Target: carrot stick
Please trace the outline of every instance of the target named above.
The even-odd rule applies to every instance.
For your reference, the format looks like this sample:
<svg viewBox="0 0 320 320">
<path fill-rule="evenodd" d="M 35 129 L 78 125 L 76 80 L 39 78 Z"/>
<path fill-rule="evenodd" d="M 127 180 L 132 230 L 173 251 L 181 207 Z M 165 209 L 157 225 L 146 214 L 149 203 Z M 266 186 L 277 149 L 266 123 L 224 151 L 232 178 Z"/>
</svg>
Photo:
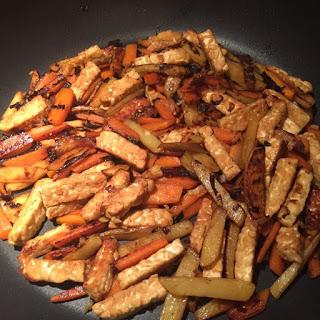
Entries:
<svg viewBox="0 0 320 320">
<path fill-rule="evenodd" d="M 193 92 L 183 92 L 182 95 L 184 102 L 188 104 L 195 102 L 197 102 L 201 99 L 200 96 Z"/>
<path fill-rule="evenodd" d="M 64 122 L 68 115 L 75 100 L 75 97 L 73 91 L 69 88 L 62 88 L 56 95 L 54 101 L 54 105 L 50 111 L 48 116 L 48 120 L 50 124 L 57 125 L 55 126 L 60 125 Z"/>
<path fill-rule="evenodd" d="M 114 117 L 110 117 L 109 119 L 108 117 L 107 123 L 111 128 L 119 134 L 125 137 L 129 137 L 139 140 L 139 135 L 125 124 L 121 121 Z"/>
<path fill-rule="evenodd" d="M 100 75 L 103 80 L 105 80 L 113 77 L 113 71 L 108 69 L 106 70 L 101 71 Z"/>
<path fill-rule="evenodd" d="M 99 136 L 101 132 L 101 130 L 99 131 L 87 131 L 86 133 L 86 137 L 93 138 L 95 138 Z"/>
<path fill-rule="evenodd" d="M 160 167 L 179 167 L 181 166 L 181 162 L 179 158 L 174 156 L 161 156 L 160 158 L 155 161 L 155 165 L 157 165 Z"/>
<path fill-rule="evenodd" d="M 148 130 L 155 131 L 166 129 L 175 123 L 173 122 L 175 121 L 171 121 L 165 120 L 161 119 L 160 118 L 158 123 L 151 123 L 143 125 L 144 128 Z"/>
<path fill-rule="evenodd" d="M 155 107 L 158 112 L 163 119 L 171 121 L 175 121 L 175 118 L 169 102 L 168 99 L 158 99 L 155 103 Z"/>
<path fill-rule="evenodd" d="M 70 253 L 76 250 L 77 248 L 74 246 L 70 246 L 62 248 L 54 250 L 53 250 L 44 255 L 44 259 L 51 260 L 57 260 L 61 259 L 69 253 Z"/>
<path fill-rule="evenodd" d="M 2 240 L 6 240 L 8 239 L 8 235 L 12 228 L 12 226 L 9 220 L 3 211 L 3 210 L 0 206 L 0 239 Z"/>
<path fill-rule="evenodd" d="M 257 259 L 257 263 L 261 263 L 276 237 L 281 226 L 281 223 L 278 221 L 276 221 L 273 225 L 261 248 L 258 254 Z"/>
<path fill-rule="evenodd" d="M 171 213 L 175 216 L 181 213 L 184 209 L 188 207 L 202 197 L 207 193 L 207 190 L 203 187 L 205 186 L 200 185 L 194 189 L 190 190 L 185 194 L 180 202 L 176 205 L 171 208 Z"/>
<path fill-rule="evenodd" d="M 78 113 L 77 112 L 76 116 L 78 119 L 85 120 L 99 124 L 103 125 L 104 123 L 105 125 L 105 119 L 102 117 L 94 114 Z"/>
<path fill-rule="evenodd" d="M 82 225 L 86 223 L 86 222 L 82 216 L 79 214 L 71 213 L 57 218 L 56 221 L 59 224 L 64 224 L 78 225 Z"/>
<path fill-rule="evenodd" d="M 312 171 L 312 167 L 310 163 L 307 161 L 301 156 L 296 153 L 292 152 L 288 152 L 287 157 L 297 159 L 299 163 L 299 167 L 300 166 L 309 171 Z"/>
<path fill-rule="evenodd" d="M 52 245 L 58 248 L 60 248 L 84 236 L 88 236 L 102 231 L 106 228 L 106 224 L 96 221 L 89 223 L 78 227 L 63 235 L 59 237 L 54 239 Z"/>
<path fill-rule="evenodd" d="M 56 303 L 61 302 L 65 302 L 81 298 L 87 296 L 87 294 L 83 288 L 82 286 L 76 286 L 76 287 L 66 290 L 63 291 L 58 294 L 51 297 L 50 300 L 51 302 Z"/>
<path fill-rule="evenodd" d="M 135 43 L 131 43 L 133 44 L 127 44 L 126 46 L 124 55 L 122 63 L 125 67 L 129 66 L 133 63 L 137 56 L 137 44 Z"/>
<path fill-rule="evenodd" d="M 55 72 L 50 72 L 48 73 L 47 73 L 40 79 L 35 88 L 36 91 L 38 91 L 47 86 L 51 83 L 56 82 L 57 78 L 58 78 L 58 74 Z"/>
<path fill-rule="evenodd" d="M 308 274 L 310 278 L 316 278 L 320 276 L 320 259 L 314 256 L 313 258 L 312 256 L 308 263 Z"/>
<path fill-rule="evenodd" d="M 81 161 L 81 162 L 74 166 L 72 166 L 71 171 L 75 173 L 80 173 L 87 169 L 88 169 L 102 162 L 104 157 L 106 157 L 108 154 L 104 152 L 99 152 L 89 156 Z"/>
<path fill-rule="evenodd" d="M 201 198 L 199 199 L 188 207 L 183 210 L 183 214 L 185 218 L 186 219 L 190 219 L 190 218 L 198 213 L 200 209 L 202 202 L 203 198 Z"/>
<path fill-rule="evenodd" d="M 11 157 L 22 153 L 25 152 L 32 147 L 34 141 L 32 136 L 31 136 L 27 133 L 22 132 L 22 133 L 10 136 L 4 140 L 0 141 L 0 159 Z"/>
<path fill-rule="evenodd" d="M 242 150 L 242 144 L 240 141 L 239 143 L 231 145 L 229 152 L 230 157 L 238 164 L 240 163 L 241 154 Z"/>
<path fill-rule="evenodd" d="M 287 86 L 285 86 L 282 90 L 283 95 L 288 99 L 290 100 L 294 100 L 293 99 L 295 95 L 295 91 L 291 88 L 290 88 Z"/>
<path fill-rule="evenodd" d="M 143 117 L 139 117 L 138 120 L 137 120 L 140 125 L 143 125 L 153 123 L 158 124 L 163 122 L 163 119 L 161 118 L 145 117 L 141 116 Z"/>
<path fill-rule="evenodd" d="M 9 167 L 24 166 L 28 166 L 33 164 L 39 161 L 43 160 L 48 157 L 47 149 L 43 147 L 42 147 L 38 149 L 30 152 L 5 161 L 3 162 L 3 166 Z"/>
<path fill-rule="evenodd" d="M 119 280 L 115 279 L 113 282 L 111 287 L 108 293 L 107 292 L 107 297 L 109 297 L 118 292 L 122 290 L 122 288 L 121 288 Z"/>
<path fill-rule="evenodd" d="M 179 202 L 180 199 L 183 191 L 183 189 L 181 186 L 169 184 L 157 183 L 155 185 L 155 189 L 150 194 L 145 202 L 145 204 L 159 205 L 168 204 L 173 204 Z"/>
<path fill-rule="evenodd" d="M 160 83 L 161 84 L 156 84 L 156 89 L 159 93 L 163 94 L 164 92 L 164 85 Z"/>
<path fill-rule="evenodd" d="M 277 249 L 275 243 L 272 248 L 271 253 L 269 259 L 269 267 L 272 272 L 279 276 L 284 272 L 286 265 L 285 267 L 285 262 L 280 255 Z"/>
<path fill-rule="evenodd" d="M 61 123 L 63 124 L 57 126 L 49 125 L 41 127 L 37 127 L 30 130 L 28 133 L 33 139 L 35 141 L 39 141 L 47 139 L 55 136 L 61 132 L 72 127 L 65 123 Z"/>
<path fill-rule="evenodd" d="M 255 100 L 262 97 L 261 93 L 250 91 L 245 90 L 241 90 L 237 92 L 241 95 Z"/>
<path fill-rule="evenodd" d="M 117 260 L 115 264 L 116 270 L 121 271 L 125 269 L 133 266 L 140 262 L 142 260 L 147 258 L 159 250 L 167 245 L 168 243 L 167 239 L 165 237 L 163 238 L 157 239 L 146 245 L 141 247 L 134 251 L 130 253 L 126 256 Z"/>
<path fill-rule="evenodd" d="M 147 166 L 148 169 L 154 166 L 155 162 L 158 158 L 158 156 L 154 154 L 150 154 L 152 155 L 148 157 Z"/>
<path fill-rule="evenodd" d="M 198 182 L 188 177 L 163 177 L 159 179 L 158 178 L 157 183 L 163 183 L 177 185 L 181 186 L 184 190 L 188 190 L 194 188 L 198 185 Z"/>
<path fill-rule="evenodd" d="M 149 72 L 151 73 L 146 73 L 143 78 L 144 78 L 145 84 L 148 85 L 155 85 L 159 83 L 160 83 L 161 79 L 160 80 L 160 75 L 158 73 L 154 72 Z"/>
<path fill-rule="evenodd" d="M 213 127 L 214 134 L 218 140 L 224 143 L 229 144 L 233 144 L 237 142 L 238 142 L 241 137 L 241 133 L 233 131 L 228 129 L 215 127 L 214 129 Z"/>
</svg>

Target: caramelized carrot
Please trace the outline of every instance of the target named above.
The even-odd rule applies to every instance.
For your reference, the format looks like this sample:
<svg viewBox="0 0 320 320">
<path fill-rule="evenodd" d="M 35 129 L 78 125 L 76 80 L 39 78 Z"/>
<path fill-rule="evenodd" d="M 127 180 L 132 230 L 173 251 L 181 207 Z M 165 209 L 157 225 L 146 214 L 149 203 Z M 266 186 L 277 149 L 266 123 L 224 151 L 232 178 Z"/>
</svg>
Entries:
<svg viewBox="0 0 320 320">
<path fill-rule="evenodd" d="M 184 190 L 188 190 L 194 188 L 198 185 L 198 182 L 188 177 L 163 177 L 159 179 L 158 178 L 157 183 L 164 183 L 182 186 Z"/>
<path fill-rule="evenodd" d="M 262 94 L 258 92 L 249 91 L 245 90 L 242 90 L 237 92 L 241 95 L 255 100 L 261 98 L 262 96 Z"/>
<path fill-rule="evenodd" d="M 106 228 L 106 224 L 96 221 L 92 222 L 84 225 L 82 225 L 61 236 L 54 239 L 52 245 L 58 248 L 60 248 L 70 243 L 79 239 L 84 236 L 88 236 L 102 231 Z"/>
<path fill-rule="evenodd" d="M 48 157 L 47 149 L 43 147 L 42 147 L 38 149 L 30 152 L 5 161 L 3 162 L 3 166 L 9 167 L 22 166 L 28 166 L 33 164 L 39 161 L 43 160 Z"/>
<path fill-rule="evenodd" d="M 131 43 L 133 44 L 127 44 L 125 48 L 125 51 L 122 63 L 123 66 L 125 67 L 129 66 L 133 63 L 137 56 L 137 44 L 135 43 Z"/>
<path fill-rule="evenodd" d="M 126 256 L 117 260 L 115 264 L 116 270 L 121 271 L 125 269 L 133 266 L 140 262 L 142 260 L 147 258 L 159 250 L 167 245 L 168 243 L 167 239 L 165 237 L 163 238 L 157 239 L 146 245 L 141 247 L 134 251 L 130 253 Z"/>
<path fill-rule="evenodd" d="M 49 85 L 50 83 L 57 82 L 58 76 L 59 75 L 55 72 L 50 72 L 48 73 L 47 73 L 40 79 L 35 88 L 36 91 L 38 91 L 45 87 Z"/>
<path fill-rule="evenodd" d="M 65 302 L 81 298 L 87 296 L 87 294 L 83 288 L 82 286 L 76 286 L 76 287 L 66 290 L 65 290 L 58 294 L 51 297 L 50 300 L 51 302 L 56 303 L 61 302 Z"/>
<path fill-rule="evenodd" d="M 287 156 L 290 158 L 293 158 L 298 160 L 299 164 L 299 166 L 300 166 L 309 171 L 312 171 L 312 167 L 310 163 L 307 161 L 301 156 L 296 153 L 292 152 L 288 152 Z"/>
<path fill-rule="evenodd" d="M 230 157 L 238 164 L 240 163 L 241 154 L 242 150 L 242 143 L 240 142 L 235 144 L 234 144 L 230 146 L 229 153 Z"/>
<path fill-rule="evenodd" d="M 78 113 L 77 112 L 76 116 L 78 119 L 85 120 L 99 124 L 103 125 L 104 123 L 105 125 L 105 119 L 102 117 L 94 114 Z"/>
<path fill-rule="evenodd" d="M 79 163 L 78 163 L 74 166 L 72 166 L 71 171 L 76 173 L 80 173 L 87 169 L 88 169 L 102 162 L 103 162 L 103 158 L 107 156 L 108 154 L 104 152 L 100 152 L 90 155 L 84 159 Z"/>
<path fill-rule="evenodd" d="M 160 118 L 146 117 L 142 116 L 137 119 L 137 122 L 141 125 L 143 125 L 152 123 L 159 124 L 157 123 L 162 123 L 163 121 L 164 120 Z"/>
<path fill-rule="evenodd" d="M 103 80 L 105 80 L 113 77 L 113 71 L 108 69 L 106 70 L 101 71 L 101 74 L 100 75 Z"/>
<path fill-rule="evenodd" d="M 214 134 L 218 140 L 222 142 L 231 145 L 229 144 L 234 144 L 238 142 L 241 137 L 241 133 L 233 131 L 228 129 L 215 127 L 214 129 L 213 127 Z"/>
<path fill-rule="evenodd" d="M 134 138 L 135 140 L 139 140 L 139 135 L 125 124 L 121 121 L 114 117 L 110 117 L 109 119 L 108 117 L 107 123 L 111 128 L 119 134 L 125 137 Z"/>
<path fill-rule="evenodd" d="M 155 189 L 151 192 L 149 196 L 145 202 L 147 204 L 158 205 L 169 204 L 173 204 L 179 202 L 180 199 L 182 194 L 183 189 L 181 186 L 169 184 L 157 183 L 155 185 Z"/>
<path fill-rule="evenodd" d="M 147 167 L 148 169 L 154 166 L 155 162 L 158 158 L 158 156 L 154 154 L 151 154 L 151 156 L 149 156 L 147 163 Z"/>
<path fill-rule="evenodd" d="M 272 248 L 271 253 L 269 259 L 269 267 L 272 272 L 279 276 L 284 272 L 285 268 L 286 267 L 285 262 L 280 255 L 277 249 L 275 243 Z"/>
<path fill-rule="evenodd" d="M 207 190 L 201 185 L 194 189 L 190 190 L 185 194 L 180 202 L 176 205 L 171 208 L 171 213 L 175 216 L 181 213 L 184 209 L 188 207 L 202 197 L 207 193 Z"/>
<path fill-rule="evenodd" d="M 32 147 L 34 140 L 32 136 L 31 136 L 27 133 L 22 132 L 22 133 L 10 136 L 4 140 L 0 141 L 0 159 L 11 157 L 22 153 L 26 151 Z"/>
<path fill-rule="evenodd" d="M 181 165 L 181 163 L 180 158 L 173 156 L 161 156 L 160 158 L 155 161 L 155 165 L 157 165 L 160 167 L 180 167 Z"/>
<path fill-rule="evenodd" d="M 308 263 L 308 274 L 310 278 L 315 278 L 320 277 L 320 259 L 318 257 L 314 256 L 312 257 L 311 257 Z"/>
<path fill-rule="evenodd" d="M 196 102 L 198 102 L 201 98 L 200 96 L 193 92 L 183 92 L 182 95 L 184 102 L 188 104 Z"/>
<path fill-rule="evenodd" d="M 276 221 L 273 225 L 261 248 L 258 254 L 257 259 L 257 263 L 261 263 L 263 260 L 265 256 L 275 239 L 281 226 L 280 222 L 278 221 Z"/>
<path fill-rule="evenodd" d="M 287 86 L 285 86 L 282 90 L 283 95 L 288 99 L 291 100 L 293 100 L 295 95 L 295 91 L 291 88 Z"/>
<path fill-rule="evenodd" d="M 60 125 L 65 121 L 68 115 L 75 100 L 75 97 L 73 91 L 69 88 L 63 88 L 55 95 L 54 105 L 50 111 L 48 117 L 48 122 L 56 126 Z"/>
<path fill-rule="evenodd" d="M 121 291 L 122 290 L 120 284 L 120 283 L 116 278 L 113 282 L 109 292 L 107 293 L 107 297 L 109 297 L 116 293 L 117 292 Z"/>
<path fill-rule="evenodd" d="M 148 85 L 155 85 L 159 83 L 160 83 L 161 79 L 160 80 L 160 75 L 158 73 L 154 72 L 149 72 L 151 73 L 146 73 L 143 78 L 144 78 L 145 83 Z"/>
<path fill-rule="evenodd" d="M 56 220 L 57 223 L 60 224 L 65 224 L 78 225 L 82 225 L 86 223 L 86 222 L 82 216 L 79 214 L 72 213 L 62 216 L 58 217 Z"/>
<path fill-rule="evenodd" d="M 164 120 L 162 119 L 158 119 L 160 120 L 156 123 L 151 123 L 143 125 L 144 128 L 148 130 L 155 131 L 166 129 L 175 123 L 172 121 Z"/>
<path fill-rule="evenodd" d="M 67 247 L 62 248 L 54 250 L 53 250 L 44 255 L 44 259 L 51 260 L 58 260 L 64 258 L 67 254 L 72 252 L 78 249 L 77 248 L 76 246 L 69 246 Z"/>
<path fill-rule="evenodd" d="M 157 91 L 162 94 L 164 93 L 164 85 L 160 83 L 161 84 L 156 84 L 156 91 Z"/>
<path fill-rule="evenodd" d="M 8 239 L 8 235 L 12 228 L 12 226 L 9 220 L 3 211 L 1 207 L 0 208 L 0 239 L 5 240 L 6 240 Z"/>
<path fill-rule="evenodd" d="M 202 202 L 203 198 L 201 198 L 199 199 L 188 207 L 183 210 L 183 214 L 185 218 L 186 219 L 190 219 L 190 218 L 198 213 L 200 209 Z"/>
<path fill-rule="evenodd" d="M 55 136 L 65 130 L 71 128 L 68 124 L 64 123 L 61 123 L 63 124 L 57 126 L 49 125 L 41 127 L 34 128 L 29 131 L 28 134 L 32 137 L 34 141 L 39 141 L 54 137 Z"/>
<path fill-rule="evenodd" d="M 172 110 L 170 106 L 170 101 L 169 103 L 168 99 L 158 99 L 155 103 L 155 107 L 158 112 L 163 119 L 171 121 L 175 121 L 175 118 Z"/>
</svg>

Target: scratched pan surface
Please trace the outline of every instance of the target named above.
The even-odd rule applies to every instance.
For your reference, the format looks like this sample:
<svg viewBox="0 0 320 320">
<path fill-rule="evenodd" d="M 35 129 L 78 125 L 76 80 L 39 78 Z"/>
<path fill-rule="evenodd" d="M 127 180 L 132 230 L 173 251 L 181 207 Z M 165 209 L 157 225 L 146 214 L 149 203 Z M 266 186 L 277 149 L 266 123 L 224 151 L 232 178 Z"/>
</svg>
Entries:
<svg viewBox="0 0 320 320">
<path fill-rule="evenodd" d="M 258 1 L 238 1 L 234 4 L 230 1 L 177 1 L 173 0 L 147 1 L 97 1 L 26 1 L 22 2 L 1 0 L 0 7 L 0 104 L 2 114 L 16 90 L 26 88 L 29 80 L 27 73 L 34 67 L 43 72 L 51 62 L 70 56 L 95 43 L 105 45 L 109 40 L 120 39 L 127 41 L 137 39 L 167 28 L 182 29 L 193 27 L 199 31 L 209 27 L 213 27 L 223 45 L 233 50 L 245 52 L 265 63 L 276 64 L 293 74 L 312 81 L 318 96 L 319 89 L 319 65 L 320 49 L 318 35 L 320 24 L 315 3 L 304 1 L 297 4 L 283 5 L 276 1 L 268 1 L 265 6 Z M 45 284 L 31 285 L 18 274 L 16 259 L 17 251 L 2 242 L 0 248 L 0 320 L 17 320 L 96 319 L 92 314 L 84 315 L 83 311 L 87 302 L 85 299 L 75 302 L 57 305 L 49 303 L 49 297 L 60 289 Z M 280 301 L 271 300 L 266 312 L 256 319 L 319 319 L 320 309 L 319 297 L 320 293 L 319 280 L 310 281 L 304 274 Z M 158 319 L 161 309 L 160 305 L 136 315 L 133 319 Z M 262 269 L 258 276 L 258 288 L 268 287 L 275 277 Z"/>
</svg>

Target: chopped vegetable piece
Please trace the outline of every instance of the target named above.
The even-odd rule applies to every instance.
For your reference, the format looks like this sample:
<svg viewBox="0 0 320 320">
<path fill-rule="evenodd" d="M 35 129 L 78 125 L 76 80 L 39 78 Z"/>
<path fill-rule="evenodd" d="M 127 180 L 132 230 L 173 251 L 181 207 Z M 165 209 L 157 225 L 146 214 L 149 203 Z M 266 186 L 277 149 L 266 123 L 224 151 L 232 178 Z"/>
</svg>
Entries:
<svg viewBox="0 0 320 320">
<path fill-rule="evenodd" d="M 66 290 L 63 291 L 58 294 L 51 297 L 50 300 L 50 301 L 54 303 L 65 302 L 74 300 L 87 296 L 87 294 L 83 288 L 82 286 L 76 286 L 76 287 Z"/>
<path fill-rule="evenodd" d="M 3 166 L 10 167 L 29 166 L 34 164 L 39 161 L 46 159 L 48 155 L 47 150 L 46 148 L 42 147 L 38 149 L 30 152 L 5 161 L 3 162 Z"/>
<path fill-rule="evenodd" d="M 182 277 L 173 276 L 175 277 L 160 277 L 159 281 L 171 294 L 179 296 L 188 296 L 205 297 L 229 300 L 238 301 L 245 301 L 249 300 L 255 290 L 255 286 L 253 283 L 245 281 L 233 279 L 217 278 Z"/>
<path fill-rule="evenodd" d="M 235 263 L 235 258 L 238 239 L 239 233 L 240 233 L 240 229 L 235 223 L 231 222 L 229 225 L 226 242 L 226 250 L 225 257 L 226 255 L 225 266 L 225 273 L 227 278 L 235 278 L 235 273 L 234 269 Z"/>
<path fill-rule="evenodd" d="M 85 219 L 80 215 L 80 210 L 78 213 L 74 213 L 74 212 L 57 218 L 56 221 L 59 224 L 65 224 L 63 223 L 74 225 L 82 225 L 86 223 Z"/>
<path fill-rule="evenodd" d="M 158 112 L 163 119 L 170 121 L 175 121 L 175 119 L 170 103 L 168 99 L 157 99 L 155 103 L 155 107 Z"/>
<path fill-rule="evenodd" d="M 181 186 L 177 185 L 158 183 L 156 183 L 154 191 L 151 192 L 147 199 L 146 198 L 145 204 L 152 205 L 174 204 L 180 201 L 183 189 Z"/>
<path fill-rule="evenodd" d="M 164 247 L 168 244 L 168 242 L 166 238 L 159 238 L 144 246 L 137 249 L 137 250 L 130 253 L 126 256 L 117 260 L 115 266 L 118 271 L 121 271 L 132 266 L 137 264 L 140 261 L 147 258 L 156 252 L 160 249 Z"/>
<path fill-rule="evenodd" d="M 13 156 L 24 152 L 31 148 L 33 143 L 34 138 L 29 134 L 24 132 L 16 135 L 13 135 L 4 140 L 0 140 L 0 159 L 1 159 Z"/>
<path fill-rule="evenodd" d="M 211 300 L 211 301 L 207 303 L 201 307 L 197 310 L 196 311 L 194 315 L 195 315 L 196 320 L 201 320 L 210 319 L 225 312 L 231 308 L 235 304 L 217 300 Z"/>
<path fill-rule="evenodd" d="M 3 210 L 0 206 L 0 239 L 5 240 L 9 239 L 8 238 L 9 232 L 11 231 L 12 227 L 12 226 L 9 220 L 3 211 Z"/>
<path fill-rule="evenodd" d="M 280 256 L 279 252 L 275 244 L 274 244 L 272 248 L 271 253 L 269 259 L 269 267 L 272 272 L 279 276 L 284 272 L 285 268 L 285 263 L 284 259 Z"/>
<path fill-rule="evenodd" d="M 114 117 L 109 117 L 107 121 L 107 124 L 115 131 L 121 135 L 127 138 L 132 138 L 138 140 L 139 140 L 139 136 L 135 131 L 131 129 L 121 121 Z"/>
<path fill-rule="evenodd" d="M 124 67 L 131 66 L 129 65 L 133 64 L 133 63 L 137 56 L 137 44 L 135 43 L 130 43 L 132 44 L 127 44 L 125 48 L 125 51 L 122 63 Z"/>
<path fill-rule="evenodd" d="M 201 198 L 199 199 L 188 207 L 183 210 L 183 214 L 186 219 L 190 219 L 190 218 L 198 213 L 200 209 L 203 198 Z"/>
<path fill-rule="evenodd" d="M 157 179 L 157 183 L 162 183 L 167 184 L 178 185 L 182 187 L 183 187 L 184 190 L 187 190 L 195 188 L 198 184 L 199 183 L 195 180 L 191 178 L 185 177 L 163 177 L 159 179 Z"/>
<path fill-rule="evenodd" d="M 155 161 L 155 165 L 158 165 L 160 167 L 180 167 L 181 165 L 180 159 L 178 157 L 170 156 L 162 156 Z"/>
<path fill-rule="evenodd" d="M 182 238 L 190 234 L 192 230 L 193 226 L 190 220 L 184 220 L 167 227 L 166 226 L 165 232 L 166 230 L 166 237 L 169 243 L 170 242 L 178 238 Z"/>
<path fill-rule="evenodd" d="M 241 137 L 241 135 L 239 132 L 230 130 L 228 129 L 215 127 L 213 130 L 214 134 L 218 140 L 224 143 L 229 144 L 234 144 L 238 142 Z"/>
</svg>

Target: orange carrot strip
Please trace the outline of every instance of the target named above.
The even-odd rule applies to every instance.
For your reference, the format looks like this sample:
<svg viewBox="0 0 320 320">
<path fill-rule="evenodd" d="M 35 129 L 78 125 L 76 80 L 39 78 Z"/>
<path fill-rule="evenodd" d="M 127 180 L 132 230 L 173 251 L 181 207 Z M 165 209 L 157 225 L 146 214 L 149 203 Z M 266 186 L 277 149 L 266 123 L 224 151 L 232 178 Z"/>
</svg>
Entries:
<svg viewBox="0 0 320 320">
<path fill-rule="evenodd" d="M 108 117 L 107 123 L 112 129 L 121 135 L 125 137 L 131 137 L 137 140 L 139 140 L 139 135 L 125 124 L 121 121 L 114 117 L 110 117 L 109 119 Z"/>
<path fill-rule="evenodd" d="M 159 238 L 161 239 L 157 239 L 146 245 L 141 247 L 134 251 L 130 253 L 126 256 L 117 260 L 115 264 L 116 270 L 121 271 L 125 269 L 133 266 L 140 262 L 142 260 L 147 258 L 168 244 L 168 242 L 166 238 Z"/>
<path fill-rule="evenodd" d="M 241 90 L 237 92 L 239 93 L 239 94 L 246 97 L 253 99 L 257 99 L 262 97 L 262 94 L 258 92 L 249 91 L 245 90 Z"/>
<path fill-rule="evenodd" d="M 57 126 L 49 125 L 41 127 L 37 127 L 32 129 L 28 132 L 31 137 L 32 137 L 34 141 L 39 141 L 53 137 L 63 131 L 72 127 L 65 123 L 61 123 L 63 124 Z"/>
<path fill-rule="evenodd" d="M 160 158 L 155 161 L 155 165 L 157 165 L 161 167 L 179 167 L 181 166 L 181 162 L 179 158 L 174 156 L 161 156 Z"/>
<path fill-rule="evenodd" d="M 52 124 L 58 126 L 56 125 L 61 125 L 66 119 L 68 115 L 75 100 L 75 97 L 73 92 L 72 89 L 68 88 L 63 88 L 55 95 L 54 105 L 50 111 L 48 117 L 48 121 Z"/>
<path fill-rule="evenodd" d="M 137 56 L 137 44 L 135 43 L 131 43 L 133 44 L 127 44 L 126 46 L 124 55 L 122 63 L 124 67 L 129 66 L 133 63 Z"/>
<path fill-rule="evenodd" d="M 106 228 L 106 224 L 102 223 L 98 221 L 94 221 L 94 222 L 89 223 L 78 227 L 65 234 L 62 235 L 54 239 L 52 245 L 58 248 L 60 248 L 84 236 L 88 236 L 102 231 Z"/>
<path fill-rule="evenodd" d="M 84 159 L 79 163 L 78 163 L 74 166 L 72 166 L 71 171 L 76 173 L 80 173 L 87 169 L 88 169 L 102 162 L 104 157 L 106 157 L 108 154 L 104 152 L 99 152 L 89 156 Z"/>
<path fill-rule="evenodd" d="M 276 221 L 273 225 L 261 248 L 258 254 L 257 259 L 257 263 L 261 263 L 276 237 L 281 226 L 281 223 L 278 221 Z"/>
<path fill-rule="evenodd" d="M 109 297 L 116 293 L 117 292 L 121 291 L 122 289 L 120 285 L 120 284 L 119 280 L 115 279 L 113 282 L 111 287 L 108 293 L 107 292 L 107 297 Z"/>
<path fill-rule="evenodd" d="M 287 157 L 297 159 L 299 163 L 299 167 L 300 166 L 309 171 L 312 171 L 312 167 L 310 163 L 307 161 L 301 156 L 296 153 L 292 152 L 288 152 Z"/>
<path fill-rule="evenodd" d="M 183 214 L 186 219 L 190 219 L 190 218 L 198 213 L 200 209 L 202 202 L 203 198 L 201 198 L 199 199 L 188 207 L 183 210 Z"/>
<path fill-rule="evenodd" d="M 176 205 L 171 208 L 171 213 L 175 216 L 181 213 L 184 209 L 188 207 L 195 202 L 200 198 L 204 196 L 207 192 L 207 191 L 202 185 L 200 186 L 199 186 L 194 189 L 190 190 L 185 194 L 180 202 Z"/>
<path fill-rule="evenodd" d="M 151 156 L 149 156 L 147 163 L 147 167 L 148 169 L 154 166 L 155 162 L 158 158 L 158 156 L 154 154 L 151 154 Z"/>
<path fill-rule="evenodd" d="M 198 102 L 201 98 L 200 96 L 193 92 L 183 92 L 182 95 L 183 99 L 185 103 L 190 104 L 188 103 Z"/>
<path fill-rule="evenodd" d="M 22 133 L 10 136 L 4 140 L 0 141 L 0 159 L 11 157 L 22 153 L 26 151 L 32 147 L 34 141 L 32 135 L 31 137 L 28 133 L 22 132 Z"/>
<path fill-rule="evenodd" d="M 181 186 L 169 184 L 157 183 L 155 185 L 155 189 L 150 194 L 145 203 L 150 205 L 150 204 L 154 205 L 173 204 L 179 202 L 180 199 L 183 191 L 183 189 Z"/>
<path fill-rule="evenodd" d="M 57 78 L 58 78 L 58 74 L 55 72 L 48 72 L 50 73 L 46 73 L 39 81 L 36 85 L 35 90 L 38 91 L 45 87 L 54 82 L 56 82 Z"/>
<path fill-rule="evenodd" d="M 240 141 L 239 143 L 231 145 L 229 152 L 230 157 L 238 164 L 239 164 L 241 156 L 242 148 L 242 144 Z"/>
<path fill-rule="evenodd" d="M 162 84 L 156 84 L 156 89 L 159 93 L 163 94 L 164 92 L 164 85 Z"/>
<path fill-rule="evenodd" d="M 144 80 L 147 86 L 148 85 L 155 85 L 159 83 L 160 83 L 161 79 L 160 80 L 160 75 L 158 73 L 154 72 L 149 72 L 151 73 L 146 73 L 143 78 L 144 78 Z"/>
<path fill-rule="evenodd" d="M 12 226 L 9 220 L 3 211 L 1 207 L 0 210 L 0 239 L 5 240 L 9 239 L 8 238 L 8 235 L 12 228 Z"/>
<path fill-rule="evenodd" d="M 95 138 L 99 136 L 101 132 L 102 131 L 87 131 L 86 133 L 86 137 Z"/>
<path fill-rule="evenodd" d="M 282 88 L 282 92 L 285 97 L 290 100 L 294 100 L 293 99 L 295 95 L 295 91 L 291 88 L 288 87 L 288 86 L 284 86 L 286 87 Z"/>
<path fill-rule="evenodd" d="M 71 213 L 63 216 L 58 217 L 56 220 L 57 223 L 60 224 L 64 224 L 78 225 L 82 225 L 86 223 L 85 219 L 80 215 L 78 214 Z"/>
<path fill-rule="evenodd" d="M 137 120 L 140 125 L 150 124 L 153 123 L 158 124 L 163 122 L 163 119 L 161 118 L 145 117 L 139 117 L 138 120 Z"/>
<path fill-rule="evenodd" d="M 57 260 L 61 259 L 69 253 L 73 252 L 73 251 L 77 250 L 76 246 L 70 246 L 62 248 L 54 250 L 53 250 L 44 255 L 44 259 L 51 260 Z"/>
<path fill-rule="evenodd" d="M 113 71 L 111 70 L 105 70 L 101 71 L 100 75 L 103 80 L 105 80 L 109 78 L 112 78 L 113 76 Z"/>
<path fill-rule="evenodd" d="M 280 255 L 277 249 L 275 243 L 272 248 L 271 253 L 269 259 L 269 267 L 272 272 L 279 276 L 284 272 L 286 265 L 285 267 L 285 262 Z"/>
<path fill-rule="evenodd" d="M 76 287 L 66 290 L 65 290 L 58 294 L 51 297 L 50 300 L 51 302 L 56 303 L 61 302 L 65 302 L 81 298 L 87 296 L 87 294 L 82 286 L 76 286 Z"/>
<path fill-rule="evenodd" d="M 163 177 L 159 179 L 158 178 L 157 183 L 163 183 L 177 185 L 181 186 L 185 190 L 187 190 L 195 188 L 198 184 L 198 182 L 197 181 L 192 179 L 193 178 L 185 177 Z"/>
<path fill-rule="evenodd" d="M 171 121 L 165 121 L 162 119 L 160 119 L 159 123 L 151 123 L 143 125 L 144 128 L 148 130 L 154 131 L 161 130 L 165 129 L 171 126 L 175 122 Z"/>
<path fill-rule="evenodd" d="M 238 142 L 241 137 L 241 133 L 237 132 L 227 129 L 215 127 L 214 129 L 213 127 L 214 133 L 214 134 L 218 140 L 224 143 L 229 144 L 233 144 L 237 142 Z"/>
<path fill-rule="evenodd" d="M 310 278 L 316 278 L 320 276 L 320 259 L 316 257 L 311 257 L 311 258 L 308 263 L 308 274 Z"/>
<path fill-rule="evenodd" d="M 103 125 L 104 123 L 105 125 L 105 119 L 102 117 L 94 114 L 78 113 L 77 112 L 76 117 L 81 120 L 85 120 L 99 124 Z"/>
<path fill-rule="evenodd" d="M 158 112 L 163 119 L 171 121 L 175 121 L 175 118 L 171 108 L 170 105 L 169 101 L 166 99 L 158 99 L 155 103 L 155 107 Z"/>
<path fill-rule="evenodd" d="M 39 161 L 43 160 L 48 157 L 47 149 L 43 147 L 42 147 L 38 149 L 30 152 L 5 161 L 3 162 L 3 166 L 9 167 L 22 166 L 28 166 L 33 164 Z"/>
</svg>

